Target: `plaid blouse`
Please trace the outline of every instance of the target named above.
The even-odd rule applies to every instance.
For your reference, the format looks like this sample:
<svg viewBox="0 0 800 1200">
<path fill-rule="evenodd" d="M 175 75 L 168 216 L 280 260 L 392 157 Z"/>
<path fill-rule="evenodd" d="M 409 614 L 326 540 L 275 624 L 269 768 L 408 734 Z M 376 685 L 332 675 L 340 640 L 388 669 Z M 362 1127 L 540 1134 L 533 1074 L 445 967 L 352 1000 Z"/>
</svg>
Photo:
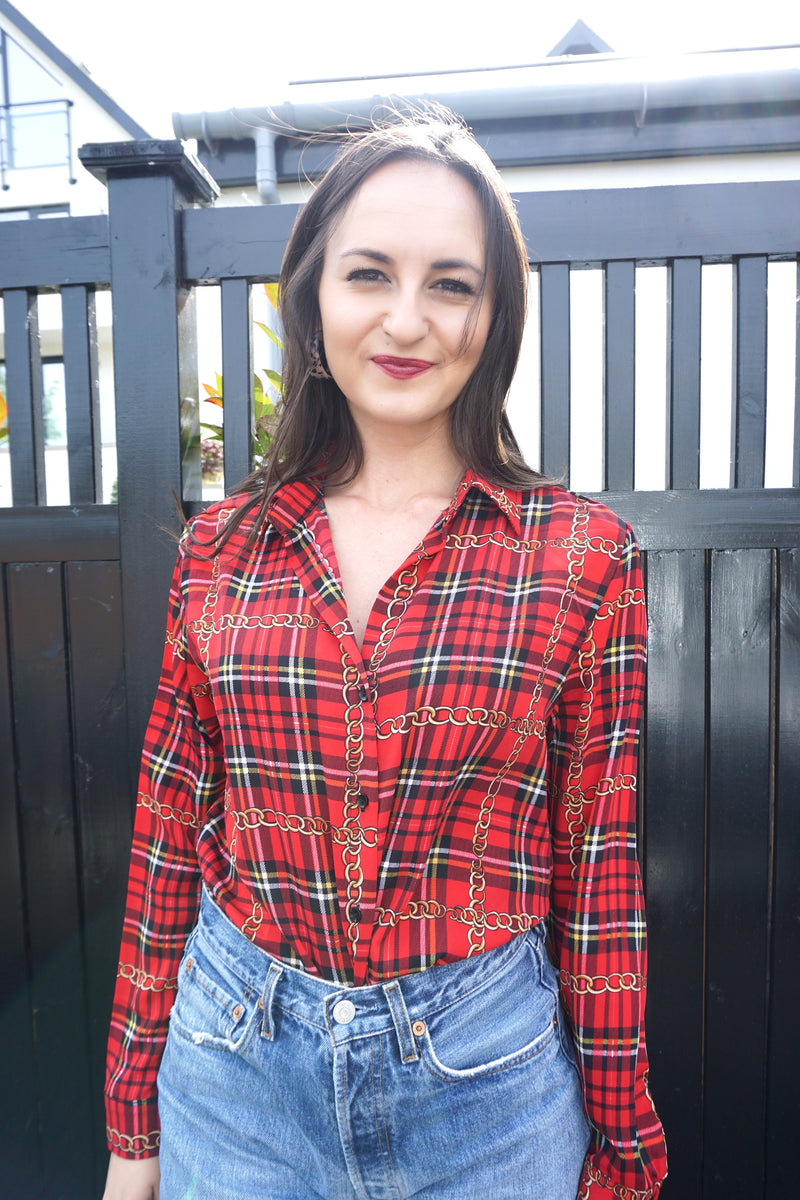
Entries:
<svg viewBox="0 0 800 1200">
<path fill-rule="evenodd" d="M 637 736 L 643 698 L 646 621 L 638 554 L 630 529 L 604 507 L 550 485 L 521 493 L 492 486 L 468 471 L 448 509 L 378 595 L 360 651 L 349 626 L 322 495 L 312 480 L 290 484 L 276 492 L 263 534 L 249 547 L 241 529 L 214 558 L 191 548 L 218 533 L 242 499 L 236 497 L 209 508 L 184 534 L 173 583 L 162 673 L 143 753 L 129 889 L 109 1046 L 107 1104 L 109 1146 L 124 1157 L 158 1152 L 156 1082 L 182 949 L 197 916 L 201 885 L 245 936 L 286 963 L 339 984 L 364 985 L 484 952 L 549 917 L 551 947 L 576 1043 L 593 1137 L 578 1197 L 653 1198 L 666 1171 L 663 1135 L 647 1089 L 648 1064 L 644 1040 L 645 930 L 636 847 Z"/>
</svg>

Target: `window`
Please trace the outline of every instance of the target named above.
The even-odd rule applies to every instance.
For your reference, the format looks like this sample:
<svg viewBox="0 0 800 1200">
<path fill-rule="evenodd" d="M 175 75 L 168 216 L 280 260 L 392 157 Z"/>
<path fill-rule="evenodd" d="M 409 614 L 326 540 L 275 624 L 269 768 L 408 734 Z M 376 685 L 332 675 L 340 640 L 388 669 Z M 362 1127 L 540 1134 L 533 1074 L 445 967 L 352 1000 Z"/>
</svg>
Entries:
<svg viewBox="0 0 800 1200">
<path fill-rule="evenodd" d="M 69 101 L 63 96 L 61 84 L 42 66 L 4 31 L 0 30 L 0 122 L 2 126 L 3 168 L 20 168 L 69 165 L 70 156 Z"/>
<path fill-rule="evenodd" d="M 6 209 L 0 210 L 0 221 L 7 221 L 27 219 L 45 219 L 54 217 L 69 216 L 69 204 L 60 204 L 47 206 L 34 206 L 22 209 Z"/>
</svg>

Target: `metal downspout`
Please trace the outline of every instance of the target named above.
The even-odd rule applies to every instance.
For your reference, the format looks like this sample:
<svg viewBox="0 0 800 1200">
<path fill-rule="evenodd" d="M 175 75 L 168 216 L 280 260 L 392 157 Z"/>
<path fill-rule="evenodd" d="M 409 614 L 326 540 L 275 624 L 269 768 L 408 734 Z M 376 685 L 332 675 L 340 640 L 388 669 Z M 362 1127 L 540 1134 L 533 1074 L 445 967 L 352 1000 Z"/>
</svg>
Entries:
<svg viewBox="0 0 800 1200">
<path fill-rule="evenodd" d="M 277 184 L 277 170 L 275 148 L 276 136 L 273 130 L 261 127 L 255 129 L 256 184 L 259 197 L 262 203 L 269 204 L 279 203 L 279 198 Z"/>
</svg>

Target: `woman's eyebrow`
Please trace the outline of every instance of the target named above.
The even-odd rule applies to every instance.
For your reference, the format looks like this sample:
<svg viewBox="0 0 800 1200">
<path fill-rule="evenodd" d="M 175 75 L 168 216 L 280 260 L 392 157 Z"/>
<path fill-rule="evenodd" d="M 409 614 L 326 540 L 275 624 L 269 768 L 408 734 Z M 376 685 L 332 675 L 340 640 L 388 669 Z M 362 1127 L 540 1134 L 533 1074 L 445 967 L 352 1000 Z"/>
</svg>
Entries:
<svg viewBox="0 0 800 1200">
<path fill-rule="evenodd" d="M 439 270 L 469 269 L 481 277 L 484 273 L 483 269 L 466 259 L 449 258 L 437 260 L 431 263 L 431 269 Z M 350 256 L 362 256 L 387 265 L 394 265 L 394 260 L 388 255 L 382 252 L 365 247 L 354 247 L 341 253 L 340 259 L 344 259 Z"/>
<path fill-rule="evenodd" d="M 340 254 L 340 260 L 352 256 L 357 256 L 366 257 L 388 265 L 392 265 L 394 261 L 391 257 L 379 251 L 364 247 L 355 247 L 345 251 Z"/>
</svg>

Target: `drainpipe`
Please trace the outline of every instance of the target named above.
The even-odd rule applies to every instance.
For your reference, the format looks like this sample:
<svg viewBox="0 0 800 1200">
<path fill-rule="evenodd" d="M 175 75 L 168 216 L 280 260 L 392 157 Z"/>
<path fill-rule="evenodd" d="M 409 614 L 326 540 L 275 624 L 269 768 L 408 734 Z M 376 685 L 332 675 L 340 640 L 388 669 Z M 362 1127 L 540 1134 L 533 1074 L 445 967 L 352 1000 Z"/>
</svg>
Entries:
<svg viewBox="0 0 800 1200">
<path fill-rule="evenodd" d="M 255 130 L 256 174 L 256 182 L 258 194 L 262 203 L 269 204 L 279 203 L 279 198 L 277 186 L 277 170 L 275 150 L 276 135 L 272 129 L 260 127 Z"/>
</svg>

